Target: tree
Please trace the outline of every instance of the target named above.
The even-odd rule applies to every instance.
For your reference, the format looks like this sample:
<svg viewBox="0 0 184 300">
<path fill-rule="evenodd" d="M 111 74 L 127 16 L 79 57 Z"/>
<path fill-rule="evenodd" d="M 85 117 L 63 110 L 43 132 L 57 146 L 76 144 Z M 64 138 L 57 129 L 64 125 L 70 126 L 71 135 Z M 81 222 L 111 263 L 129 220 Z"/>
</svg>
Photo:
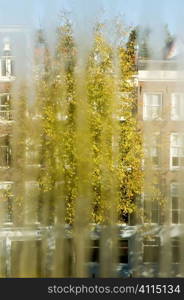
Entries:
<svg viewBox="0 0 184 300">
<path fill-rule="evenodd" d="M 121 80 L 120 84 L 122 109 L 124 120 L 121 127 L 121 144 L 120 151 L 122 154 L 122 162 L 120 166 L 122 170 L 121 191 L 121 209 L 123 216 L 136 210 L 135 201 L 136 197 L 139 197 L 142 191 L 143 179 L 143 173 L 141 165 L 142 163 L 142 138 L 141 134 L 140 129 L 137 122 L 137 96 L 136 73 L 136 50 L 137 38 L 136 31 L 133 29 L 130 33 L 128 41 L 125 48 L 120 48 L 120 58 Z"/>
<path fill-rule="evenodd" d="M 91 127 L 93 139 L 94 167 L 93 179 L 94 201 L 94 209 L 93 213 L 95 222 L 104 222 L 103 206 L 107 203 L 102 203 L 102 187 L 104 179 L 101 166 L 106 150 L 102 147 L 103 142 L 104 126 L 108 127 L 109 133 L 109 145 L 111 145 L 108 149 L 109 161 L 105 164 L 111 164 L 111 176 L 113 176 L 113 170 L 118 173 L 116 174 L 119 184 L 119 200 L 117 206 L 117 210 L 120 222 L 126 219 L 125 215 L 134 211 L 136 206 L 134 201 L 136 196 L 140 195 L 142 186 L 143 174 L 141 168 L 142 149 L 140 133 L 137 126 L 136 114 L 137 96 L 137 91 L 134 79 L 136 72 L 135 59 L 136 33 L 133 29 L 130 34 L 129 39 L 126 45 L 119 47 L 118 51 L 119 55 L 119 64 L 120 74 L 118 82 L 118 89 L 114 87 L 117 85 L 117 79 L 113 69 L 113 52 L 111 47 L 106 43 L 102 34 L 97 30 L 94 48 L 91 55 L 91 62 L 89 70 L 89 99 L 92 109 L 92 114 Z M 114 169 L 112 158 L 112 154 L 110 148 L 112 148 L 112 114 L 113 102 L 118 93 L 120 94 L 119 109 L 120 113 L 119 118 L 119 135 L 120 133 L 119 149 L 120 157 L 118 165 Z M 107 118 L 110 118 L 108 123 Z"/>
<path fill-rule="evenodd" d="M 90 221 L 96 223 L 103 223 L 107 221 L 111 212 L 113 203 L 120 222 L 126 219 L 126 215 L 134 211 L 135 207 L 134 199 L 140 194 L 142 183 L 141 158 L 141 143 L 140 134 L 137 127 L 136 115 L 137 95 L 136 84 L 134 79 L 136 74 L 136 55 L 135 51 L 136 41 L 136 30 L 131 31 L 127 43 L 114 49 L 110 43 L 105 39 L 103 32 L 103 25 L 99 24 L 94 32 L 94 40 L 92 48 L 89 54 L 85 72 L 86 78 L 88 109 L 87 114 L 89 130 L 90 149 L 92 156 L 91 166 L 92 172 L 88 179 L 92 192 L 91 214 Z M 57 200 L 53 198 L 54 190 L 58 182 L 62 181 L 65 221 L 71 225 L 75 217 L 75 206 L 78 195 L 78 184 L 77 163 L 80 159 L 80 155 L 77 151 L 77 119 L 76 111 L 79 100 L 77 98 L 76 63 L 77 55 L 71 24 L 68 20 L 58 28 L 58 36 L 55 56 L 51 58 L 46 48 L 45 70 L 38 84 L 38 101 L 41 108 L 42 120 L 42 166 L 40 176 L 40 183 L 44 192 L 49 193 L 51 206 L 49 210 L 54 212 Z M 114 63 L 114 58 L 118 63 L 118 73 Z"/>
</svg>

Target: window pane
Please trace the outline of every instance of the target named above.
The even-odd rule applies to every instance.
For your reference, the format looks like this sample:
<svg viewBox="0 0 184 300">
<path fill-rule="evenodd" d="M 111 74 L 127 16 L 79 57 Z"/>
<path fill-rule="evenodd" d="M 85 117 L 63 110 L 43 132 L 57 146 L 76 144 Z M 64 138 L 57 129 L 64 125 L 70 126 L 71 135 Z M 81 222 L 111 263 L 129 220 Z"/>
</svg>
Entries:
<svg viewBox="0 0 184 300">
<path fill-rule="evenodd" d="M 40 164 L 40 154 L 41 148 L 40 144 L 36 144 L 36 141 L 35 141 L 30 138 L 26 140 L 26 161 L 28 165 L 36 165 Z"/>
<path fill-rule="evenodd" d="M 146 119 L 153 119 L 157 118 L 161 116 L 162 108 L 162 99 L 160 94 L 144 94 L 144 111 L 143 118 Z"/>
<path fill-rule="evenodd" d="M 149 94 L 145 94 L 144 101 L 144 103 L 146 106 L 150 106 L 151 102 L 151 95 Z"/>
<path fill-rule="evenodd" d="M 172 166 L 179 166 L 179 158 L 177 157 L 172 157 Z"/>
<path fill-rule="evenodd" d="M 95 240 L 92 242 L 92 246 L 90 256 L 90 261 L 93 262 L 99 262 L 100 255 L 99 254 L 99 240 Z"/>
<path fill-rule="evenodd" d="M 157 246 L 144 246 L 143 261 L 146 262 L 150 262 L 155 263 L 159 261 L 159 247 Z"/>
<path fill-rule="evenodd" d="M 128 263 L 128 240 L 119 240 L 119 262 L 122 263 Z"/>
<path fill-rule="evenodd" d="M 154 118 L 158 118 L 160 116 L 161 112 L 161 110 L 159 106 L 154 106 L 156 107 L 152 107 L 152 116 L 153 120 Z"/>
<path fill-rule="evenodd" d="M 2 76 L 6 76 L 6 60 L 4 59 L 2 60 L 1 61 L 1 72 Z"/>
<path fill-rule="evenodd" d="M 179 134 L 172 134 L 171 137 L 171 142 L 172 146 L 179 146 L 180 144 L 180 138 Z"/>
<path fill-rule="evenodd" d="M 7 136 L 2 136 L 4 137 L 0 137 L 0 167 L 5 167 L 10 166 L 11 160 L 11 151 L 9 143 L 9 137 Z"/>
<path fill-rule="evenodd" d="M 155 106 L 160 106 L 161 104 L 161 95 L 157 94 L 154 95 L 153 93 L 152 98 L 152 104 L 153 106 L 157 105 Z"/>
<path fill-rule="evenodd" d="M 159 251 L 160 241 L 158 237 L 156 237 L 150 240 L 148 239 L 144 239 L 143 244 L 144 245 L 143 252 L 143 261 L 146 262 L 150 262 L 155 263 L 159 261 Z"/>
<path fill-rule="evenodd" d="M 8 95 L 1 95 L 0 98 L 0 103 L 1 101 L 0 105 L 8 105 L 9 103 L 8 99 Z"/>
<path fill-rule="evenodd" d="M 9 59 L 6 59 L 6 70 L 7 76 L 11 76 L 11 59 L 7 58 Z"/>
<path fill-rule="evenodd" d="M 172 147 L 171 151 L 172 155 L 172 156 L 177 157 L 178 157 L 180 153 L 179 149 L 180 150 L 177 146 L 177 149 L 176 147 Z"/>
<path fill-rule="evenodd" d="M 11 60 L 11 75 L 14 76 L 15 74 L 15 69 L 14 62 L 15 61 Z"/>
<path fill-rule="evenodd" d="M 157 166 L 159 164 L 159 160 L 158 156 L 154 156 L 153 155 L 152 160 L 153 165 Z"/>
<path fill-rule="evenodd" d="M 180 110 L 180 101 L 178 101 L 178 100 L 175 96 L 172 100 L 172 106 L 171 110 L 172 118 L 177 119 L 179 118 Z"/>
<path fill-rule="evenodd" d="M 10 95 L 8 94 L 0 94 L 0 117 L 1 119 L 5 119 L 9 120 L 11 116 L 10 111 Z"/>
<path fill-rule="evenodd" d="M 172 105 L 171 110 L 171 115 L 172 119 L 176 119 L 174 120 L 181 119 L 179 120 L 184 119 L 184 94 L 172 94 L 172 99 L 171 101 Z"/>
<path fill-rule="evenodd" d="M 171 186 L 171 192 L 173 196 L 178 196 L 179 191 L 179 187 L 178 184 L 174 183 L 172 183 Z"/>
<path fill-rule="evenodd" d="M 6 182 L 0 182 L 0 207 L 3 212 L 3 220 L 0 220 L 6 223 L 8 222 L 12 222 L 12 201 L 13 197 L 12 188 L 12 183 Z"/>
<path fill-rule="evenodd" d="M 180 248 L 174 247 L 172 249 L 172 259 L 173 263 L 179 263 L 180 259 L 180 253 L 179 249 Z"/>
<path fill-rule="evenodd" d="M 154 223 L 158 223 L 158 210 L 152 210 L 152 217 L 151 222 Z"/>
<path fill-rule="evenodd" d="M 184 157 L 180 157 L 180 166 L 182 166 L 183 168 L 184 164 Z"/>
<path fill-rule="evenodd" d="M 26 222 L 29 223 L 38 222 L 39 220 L 40 207 L 39 206 L 39 198 L 40 192 L 39 185 L 37 181 L 26 181 L 25 186 L 25 212 Z"/>
<path fill-rule="evenodd" d="M 179 211 L 175 210 L 177 211 L 172 211 L 172 223 L 174 224 L 178 224 L 179 222 Z"/>
<path fill-rule="evenodd" d="M 151 150 L 151 156 L 157 156 L 157 151 L 158 153 L 157 149 L 158 151 L 157 147 L 152 147 Z"/>
<path fill-rule="evenodd" d="M 172 209 L 178 209 L 179 207 L 179 198 L 177 197 L 172 197 Z"/>
</svg>

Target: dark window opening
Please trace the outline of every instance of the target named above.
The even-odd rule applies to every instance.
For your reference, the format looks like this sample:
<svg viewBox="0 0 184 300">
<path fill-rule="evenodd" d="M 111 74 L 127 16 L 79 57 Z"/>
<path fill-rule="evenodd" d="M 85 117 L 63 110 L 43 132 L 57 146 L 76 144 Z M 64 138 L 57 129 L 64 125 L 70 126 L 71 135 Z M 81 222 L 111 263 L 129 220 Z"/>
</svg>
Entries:
<svg viewBox="0 0 184 300">
<path fill-rule="evenodd" d="M 95 239 L 97 240 L 93 240 L 92 243 L 91 251 L 90 256 L 90 260 L 91 262 L 95 262 L 99 263 L 100 256 L 99 253 L 100 249 L 99 251 L 99 240 Z"/>
<path fill-rule="evenodd" d="M 179 263 L 180 261 L 180 245 L 179 238 L 173 238 L 172 241 L 172 262 L 175 263 Z"/>
<path fill-rule="evenodd" d="M 178 224 L 179 222 L 179 211 L 174 211 L 173 209 L 172 214 L 172 223 L 174 224 Z"/>
<path fill-rule="evenodd" d="M 159 261 L 160 242 L 159 238 L 155 237 L 157 238 L 145 239 L 144 238 L 143 245 L 143 261 L 146 263 L 158 263 Z"/>
<path fill-rule="evenodd" d="M 119 263 L 128 263 L 128 240 L 124 240 L 123 239 L 119 240 Z"/>
</svg>

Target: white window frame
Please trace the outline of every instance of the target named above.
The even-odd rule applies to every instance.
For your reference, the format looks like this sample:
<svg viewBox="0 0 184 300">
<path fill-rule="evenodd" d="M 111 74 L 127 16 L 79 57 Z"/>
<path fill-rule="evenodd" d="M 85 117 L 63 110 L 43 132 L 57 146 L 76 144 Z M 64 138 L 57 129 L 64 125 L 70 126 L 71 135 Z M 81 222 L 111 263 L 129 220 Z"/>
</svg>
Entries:
<svg viewBox="0 0 184 300">
<path fill-rule="evenodd" d="M 160 168 L 161 158 L 160 143 L 161 145 L 161 134 L 158 132 L 154 132 L 153 134 L 148 137 L 147 135 L 145 138 L 143 147 L 144 149 L 144 157 L 142 160 L 142 168 L 144 169 L 145 164 L 148 160 L 149 163 L 152 167 L 157 169 Z M 158 159 L 158 163 L 154 163 L 153 157 Z"/>
<path fill-rule="evenodd" d="M 6 191 L 10 190 L 10 192 L 13 188 L 13 186 L 14 182 L 12 181 L 0 181 L 0 191 Z M 10 213 L 9 209 L 11 210 L 10 206 L 9 208 L 9 203 L 7 203 L 6 211 L 7 213 L 7 217 L 8 217 L 6 221 L 3 223 L 12 223 L 11 212 Z M 12 203 L 13 193 L 10 198 L 9 196 L 9 200 L 11 203 L 11 207 L 12 205 Z M 11 197 L 11 201 L 10 199 Z"/>
<path fill-rule="evenodd" d="M 172 254 L 172 263 L 178 264 L 179 263 L 180 263 L 180 240 L 178 236 L 177 237 L 173 237 L 171 240 Z M 174 256 L 176 258 L 177 256 L 178 254 L 178 259 L 176 260 L 174 260 Z"/>
<path fill-rule="evenodd" d="M 10 102 L 10 93 L 0 93 L 0 119 L 5 120 L 10 120 L 11 118 Z M 7 96 L 7 98 L 8 104 L 1 104 L 1 99 L 3 96 Z"/>
<path fill-rule="evenodd" d="M 32 166 L 32 167 L 36 166 L 40 166 L 39 155 L 40 150 L 41 148 L 41 144 L 36 144 L 35 146 L 34 141 L 32 138 L 27 138 L 26 141 L 26 162 L 28 166 Z M 31 163 L 32 157 L 34 158 L 34 156 L 38 156 L 38 161 L 32 162 Z M 31 150 L 31 147 L 33 147 L 33 150 Z M 33 158 L 33 161 L 35 160 Z"/>
<path fill-rule="evenodd" d="M 5 81 L 14 79 L 14 63 L 14 59 L 12 55 L 11 49 L 9 41 L 4 43 L 3 54 L 0 59 L 0 74 L 1 80 Z"/>
<path fill-rule="evenodd" d="M 157 168 L 159 167 L 160 163 L 160 150 L 159 146 L 160 142 L 160 134 L 157 132 L 153 134 L 151 141 L 150 151 L 150 155 L 152 163 L 153 166 Z M 156 165 L 153 161 L 153 158 L 156 157 L 158 158 L 158 162 Z M 157 155 L 152 155 L 155 154 Z"/>
<path fill-rule="evenodd" d="M 4 145 L 0 143 L 0 154 L 1 156 L 1 151 L 4 152 L 2 151 L 6 151 L 6 163 L 3 164 L 5 165 L 1 165 L 1 161 L 0 164 L 0 168 L 8 168 L 10 167 L 11 153 L 11 149 L 10 145 L 8 145 L 4 144 Z M 0 139 L 3 138 L 7 137 L 6 136 L 8 137 L 8 135 L 2 135 L 1 137 L 0 135 Z M 4 149 L 6 150 L 3 150 Z"/>
<path fill-rule="evenodd" d="M 176 120 L 181 121 L 179 120 L 184 120 L 184 93 L 172 93 L 171 96 L 171 120 Z M 179 99 L 177 98 L 180 97 Z M 177 102 L 179 103 L 176 103 Z"/>
<path fill-rule="evenodd" d="M 182 167 L 181 163 L 181 159 L 182 157 L 184 161 L 184 135 L 183 133 L 173 132 L 175 133 L 171 133 L 170 138 L 170 168 L 171 170 L 175 170 L 179 169 L 184 168 L 184 164 Z M 173 157 L 177 157 L 179 161 L 179 164 L 177 166 L 173 166 L 172 160 L 173 162 Z M 178 137 L 180 140 L 181 141 L 177 144 L 175 144 L 173 143 L 174 137 Z M 175 154 L 174 153 L 174 152 L 178 153 L 178 156 Z M 182 142 L 183 139 L 183 144 Z"/>
<path fill-rule="evenodd" d="M 6 190 L 9 188 L 9 187 L 13 185 L 13 181 L 0 181 L 0 190 L 3 190 L 1 189 Z"/>
<path fill-rule="evenodd" d="M 143 95 L 143 120 L 160 120 L 162 119 L 163 107 L 163 93 L 161 92 L 144 92 Z M 148 100 L 149 99 L 148 96 L 154 96 L 152 95 L 156 95 L 160 96 L 160 104 L 150 104 Z M 159 108 L 159 112 L 158 116 L 154 117 L 153 114 L 153 108 L 154 108 L 157 107 Z"/>
<path fill-rule="evenodd" d="M 9 78 L 14 76 L 13 73 L 13 57 L 11 56 L 1 56 L 0 63 L 0 76 L 3 78 Z M 3 74 L 3 63 L 6 65 L 4 65 L 5 69 L 5 74 Z"/>
<path fill-rule="evenodd" d="M 12 76 L 12 61 L 11 57 L 7 56 L 3 56 L 1 59 L 1 76 L 4 77 L 8 77 Z M 4 64 L 5 70 L 5 74 L 3 74 L 3 72 L 2 67 L 4 62 L 5 66 Z"/>
<path fill-rule="evenodd" d="M 170 190 L 171 206 L 171 223 L 174 224 L 180 224 L 181 218 L 180 220 L 181 215 L 180 206 L 180 187 L 178 182 L 172 182 L 170 185 Z M 178 208 L 173 208 L 173 197 L 178 198 Z M 173 222 L 173 214 L 174 212 L 178 214 L 178 222 Z M 176 192 L 177 191 L 178 192 L 174 193 L 174 188 Z"/>
<path fill-rule="evenodd" d="M 27 207 L 26 204 L 27 202 L 25 201 L 25 213 L 27 213 L 28 211 L 27 209 L 28 207 L 29 211 L 32 210 L 33 218 L 33 220 L 32 220 L 34 224 L 40 224 L 40 222 L 38 220 L 38 205 L 39 205 L 38 201 L 40 189 L 39 184 L 39 182 L 35 180 L 25 181 L 25 200 L 27 200 L 28 202 L 31 201 L 31 206 L 29 206 Z"/>
<path fill-rule="evenodd" d="M 160 220 L 160 215 L 159 204 L 158 200 L 152 200 L 154 199 L 149 200 L 148 197 L 150 196 L 145 196 L 147 195 L 143 194 L 143 198 L 144 212 L 148 212 L 148 222 L 145 222 L 144 220 L 145 225 L 147 223 L 155 224 L 159 224 Z M 156 213 L 157 221 L 153 221 L 155 216 L 155 212 Z M 147 201 L 149 205 L 148 204 L 148 208 L 147 207 Z M 147 210 L 149 208 L 149 211 Z M 147 219 L 147 216 L 146 217 Z"/>
<path fill-rule="evenodd" d="M 143 248 L 143 262 L 144 264 L 148 264 L 159 263 L 154 261 L 153 262 L 150 258 L 150 261 L 145 261 L 145 254 L 146 256 L 145 250 L 149 248 L 150 251 L 150 249 L 154 252 L 151 253 L 154 254 L 152 255 L 148 254 L 154 258 L 155 249 L 156 250 L 159 252 L 160 244 L 161 240 L 160 242 L 160 237 L 158 236 L 154 236 L 150 238 L 149 237 L 145 237 L 143 240 L 143 244 L 142 242 Z M 149 251 L 148 251 L 149 254 L 151 252 Z"/>
</svg>

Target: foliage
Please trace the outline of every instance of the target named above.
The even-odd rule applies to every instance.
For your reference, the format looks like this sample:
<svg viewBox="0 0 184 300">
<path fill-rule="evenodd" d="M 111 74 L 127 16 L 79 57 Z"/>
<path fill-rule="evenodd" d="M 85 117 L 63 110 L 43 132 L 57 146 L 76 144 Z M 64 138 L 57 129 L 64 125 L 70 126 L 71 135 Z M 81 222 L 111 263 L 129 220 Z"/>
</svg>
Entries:
<svg viewBox="0 0 184 300">
<path fill-rule="evenodd" d="M 135 79 L 136 72 L 135 70 L 136 56 L 135 52 L 136 36 L 135 30 L 131 30 L 128 42 L 115 48 L 106 40 L 103 31 L 103 25 L 98 25 L 94 32 L 94 39 L 85 70 L 86 92 L 88 104 L 88 120 L 90 146 L 89 150 L 92 154 L 91 168 L 92 172 L 88 179 L 92 192 L 91 215 L 91 222 L 98 223 L 107 222 L 114 204 L 119 221 L 122 222 L 127 214 L 135 210 L 135 198 L 141 193 L 142 181 L 141 158 L 141 141 L 136 119 L 137 91 Z M 45 42 L 45 52 L 44 69 L 37 83 L 37 98 L 42 119 L 42 157 L 40 177 L 39 181 L 43 192 L 53 194 L 59 181 L 62 187 L 62 195 L 57 197 L 57 201 L 64 201 L 65 213 L 65 221 L 72 224 L 75 217 L 75 205 L 77 200 L 79 180 L 77 170 L 77 163 L 80 159 L 80 155 L 77 151 L 77 115 L 76 111 L 78 102 L 77 93 L 76 72 L 81 73 L 77 68 L 77 52 L 74 40 L 71 23 L 67 22 L 58 28 L 58 36 L 55 55 L 52 59 Z M 53 203 L 50 208 L 54 216 L 54 206 L 57 208 L 56 198 L 48 200 Z"/>
</svg>

